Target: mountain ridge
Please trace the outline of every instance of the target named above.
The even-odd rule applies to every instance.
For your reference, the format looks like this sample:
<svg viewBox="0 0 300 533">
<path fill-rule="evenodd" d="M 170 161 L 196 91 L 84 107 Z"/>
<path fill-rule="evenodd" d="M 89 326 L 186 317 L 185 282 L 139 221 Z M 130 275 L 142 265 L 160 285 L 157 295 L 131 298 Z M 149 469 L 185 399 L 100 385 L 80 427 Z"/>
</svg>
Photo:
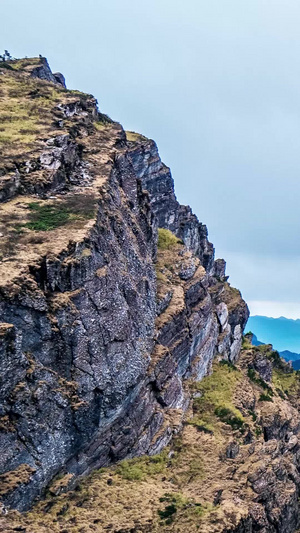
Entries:
<svg viewBox="0 0 300 533">
<path fill-rule="evenodd" d="M 280 356 L 284 358 L 287 362 L 292 361 L 293 367 L 297 371 L 300 363 L 300 354 L 292 352 L 288 350 L 284 350 L 280 352 L 278 352 Z M 255 346 L 260 346 L 264 344 L 258 340 L 255 334 L 251 332 L 252 338 L 252 344 Z"/>
<path fill-rule="evenodd" d="M 155 142 L 137 133 L 127 131 L 99 110 L 94 96 L 70 90 L 50 72 L 44 58 L 25 59 L 0 66 L 0 117 L 4 126 L 0 133 L 0 315 L 0 530 L 6 533 L 21 531 L 25 533 L 84 533 L 89 531 L 123 533 L 177 532 L 230 533 L 294 533 L 300 524 L 300 443 L 299 427 L 300 377 L 269 345 L 252 346 L 250 336 L 242 336 L 250 312 L 239 291 L 229 285 L 224 260 L 216 259 L 206 229 L 189 207 L 178 202 L 170 169 L 161 162 Z"/>
<path fill-rule="evenodd" d="M 0 164 L 1 232 L 0 252 L 1 336 L 1 411 L 0 470 L 5 488 L 1 496 L 4 506 L 25 510 L 43 493 L 55 475 L 66 474 L 69 489 L 93 469 L 136 455 L 159 453 L 181 426 L 190 399 L 184 380 L 202 378 L 209 370 L 216 352 L 233 362 L 238 356 L 248 311 L 239 291 L 230 287 L 225 277 L 225 260 L 214 260 L 214 248 L 208 239 L 206 226 L 200 223 L 189 207 L 178 204 L 170 171 L 160 160 L 156 144 L 143 136 L 124 131 L 122 126 L 99 112 L 94 96 L 68 90 L 51 78 L 44 58 L 9 62 L 10 68 L 0 68 L 1 114 L 5 126 L 0 136 L 2 151 Z"/>
<path fill-rule="evenodd" d="M 248 322 L 247 327 L 256 334 L 257 337 L 260 341 L 273 344 L 276 349 L 281 352 L 285 350 L 296 353 L 300 353 L 300 319 L 287 319 L 286 317 L 274 318 L 257 315 L 255 316 L 250 316 Z"/>
</svg>

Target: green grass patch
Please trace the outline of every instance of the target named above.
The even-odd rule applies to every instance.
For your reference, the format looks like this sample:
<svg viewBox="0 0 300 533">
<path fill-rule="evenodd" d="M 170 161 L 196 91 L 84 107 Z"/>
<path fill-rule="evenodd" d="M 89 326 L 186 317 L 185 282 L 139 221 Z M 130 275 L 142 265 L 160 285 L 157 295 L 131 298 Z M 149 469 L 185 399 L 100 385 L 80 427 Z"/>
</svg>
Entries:
<svg viewBox="0 0 300 533">
<path fill-rule="evenodd" d="M 231 362 L 229 360 L 223 359 L 219 362 L 220 365 L 224 365 L 231 369 L 232 370 L 238 371 L 236 370 L 238 370 L 236 366 L 237 365 L 235 365 Z"/>
<path fill-rule="evenodd" d="M 162 250 L 165 250 L 170 249 L 179 244 L 183 244 L 181 240 L 176 237 L 170 230 L 162 228 L 158 228 L 158 248 Z"/>
<path fill-rule="evenodd" d="M 193 418 L 186 421 L 186 424 L 194 426 L 200 432 L 206 433 L 209 434 L 213 434 L 214 432 L 214 425 L 206 422 L 202 419 L 196 416 L 193 417 Z"/>
<path fill-rule="evenodd" d="M 51 125 L 53 118 L 51 111 L 55 104 L 61 97 L 61 92 L 53 87 L 40 83 L 40 80 L 28 79 L 25 80 L 15 75 L 6 77 L 5 82 L 0 79 L 1 90 L 4 89 L 2 98 L 0 104 L 0 114 L 1 130 L 0 143 L 4 146 L 11 143 L 17 143 L 21 145 L 29 145 L 35 141 L 38 135 L 43 135 L 47 127 Z"/>
<path fill-rule="evenodd" d="M 34 117 L 23 117 L 21 113 L 19 117 L 15 115 L 8 115 L 0 112 L 0 120 L 2 124 L 0 136 L 0 143 L 5 144 L 16 142 L 23 144 L 29 144 L 33 142 L 36 138 L 37 133 L 39 129 Z M 21 112 L 21 105 L 20 107 L 20 114 Z"/>
<path fill-rule="evenodd" d="M 174 517 L 173 515 L 177 512 L 177 508 L 175 504 L 174 503 L 170 503 L 172 504 L 167 505 L 164 510 L 158 510 L 158 514 L 159 516 L 162 520 L 166 520 L 167 525 L 168 524 L 172 523 Z"/>
<path fill-rule="evenodd" d="M 273 371 L 273 375 L 272 379 L 276 389 L 280 390 L 288 395 L 294 395 L 299 392 L 299 377 L 298 372 L 291 370 L 287 371 L 287 364 L 284 371 L 274 367 Z"/>
<path fill-rule="evenodd" d="M 67 223 L 70 217 L 70 212 L 65 208 L 60 205 L 56 205 L 52 204 L 43 205 L 37 202 L 33 202 L 28 205 L 31 210 L 30 219 L 32 220 L 24 225 L 31 230 L 40 231 L 45 231 L 52 230 Z"/>
<path fill-rule="evenodd" d="M 33 202 L 28 205 L 30 210 L 29 221 L 24 226 L 31 230 L 38 231 L 48 231 L 53 230 L 70 222 L 73 220 L 85 219 L 89 219 L 93 217 L 95 212 L 95 201 L 92 197 L 84 196 L 74 196 L 62 202 L 43 204 L 39 202 Z"/>
<path fill-rule="evenodd" d="M 270 359 L 274 367 L 278 370 L 283 372 L 284 373 L 290 373 L 291 371 L 286 361 L 279 355 L 278 351 L 274 350 L 270 350 L 267 354 L 268 359 Z"/>
<path fill-rule="evenodd" d="M 130 131 L 126 131 L 126 137 L 127 141 L 132 142 L 147 141 L 148 139 L 144 136 L 138 133 Z"/>
<path fill-rule="evenodd" d="M 18 71 L 26 70 L 27 67 L 36 67 L 41 65 L 41 59 L 38 57 L 34 57 L 32 58 L 28 58 L 14 59 L 9 61 L 9 65 L 15 70 L 20 70 Z"/>
<path fill-rule="evenodd" d="M 148 476 L 154 476 L 164 471 L 167 465 L 168 461 L 167 454 L 167 450 L 162 451 L 164 452 L 154 456 L 145 456 L 123 461 L 118 465 L 116 469 L 116 473 L 124 479 L 131 481 L 141 481 L 146 480 Z"/>
<path fill-rule="evenodd" d="M 237 430 L 242 430 L 244 425 L 244 420 L 241 414 L 237 416 L 235 412 L 230 408 L 225 406 L 220 406 L 216 407 L 215 412 L 216 416 L 223 422 L 232 427 L 232 429 Z"/>
<path fill-rule="evenodd" d="M 249 411 L 249 415 L 251 416 L 253 421 L 256 422 L 257 418 L 257 415 L 254 410 L 250 409 Z"/>
<path fill-rule="evenodd" d="M 259 401 L 264 401 L 273 402 L 273 401 L 272 397 L 268 394 L 262 393 L 259 398 Z"/>
<path fill-rule="evenodd" d="M 107 126 L 107 124 L 103 122 L 94 122 L 94 124 L 95 128 L 99 131 L 105 130 Z"/>
<path fill-rule="evenodd" d="M 160 268 L 157 264 L 155 265 L 156 269 L 156 275 L 157 281 L 161 282 L 162 283 L 167 283 L 168 279 L 166 275 L 162 273 L 159 269 Z"/>
<path fill-rule="evenodd" d="M 6 62 L 1 61 L 0 63 L 0 67 L 1 69 L 14 70 L 12 66 L 7 62 L 5 61 Z"/>
<path fill-rule="evenodd" d="M 259 437 L 262 433 L 262 428 L 258 426 L 255 428 L 255 433 L 256 437 Z"/>
<path fill-rule="evenodd" d="M 240 411 L 233 405 L 233 396 L 238 385 L 242 378 L 241 372 L 233 365 L 227 362 L 222 362 L 213 364 L 213 373 L 205 378 L 194 387 L 201 393 L 200 397 L 194 398 L 193 403 L 194 418 L 190 422 L 194 421 L 194 425 L 201 430 L 201 427 L 208 432 L 215 432 L 215 426 L 218 419 L 235 429 L 242 431 L 245 421 Z"/>
<path fill-rule="evenodd" d="M 248 349 L 248 350 L 253 348 L 253 346 L 249 340 L 246 336 L 243 336 L 242 341 L 242 348 L 246 350 Z"/>
<path fill-rule="evenodd" d="M 196 502 L 193 498 L 188 498 L 184 496 L 180 493 L 167 493 L 162 497 L 160 498 L 160 502 L 166 502 L 167 504 L 164 509 L 157 511 L 158 514 L 161 520 L 165 521 L 165 524 L 172 524 L 174 521 L 177 513 L 181 511 L 186 515 L 186 511 L 196 513 L 198 517 L 202 516 L 205 512 L 209 510 L 209 505 L 204 506 L 200 503 Z"/>
<path fill-rule="evenodd" d="M 94 124 L 95 128 L 100 131 L 103 130 L 112 124 L 113 124 L 113 120 L 107 115 L 102 113 L 98 113 L 98 121 L 95 121 Z"/>
</svg>

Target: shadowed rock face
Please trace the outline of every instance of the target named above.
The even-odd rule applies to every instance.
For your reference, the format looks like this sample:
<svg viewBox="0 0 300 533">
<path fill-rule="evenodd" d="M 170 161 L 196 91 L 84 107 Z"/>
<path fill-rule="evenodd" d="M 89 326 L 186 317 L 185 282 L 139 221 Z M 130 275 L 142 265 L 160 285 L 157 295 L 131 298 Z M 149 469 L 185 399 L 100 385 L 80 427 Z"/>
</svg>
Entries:
<svg viewBox="0 0 300 533">
<path fill-rule="evenodd" d="M 149 192 L 151 207 L 157 218 L 159 227 L 167 228 L 183 240 L 185 244 L 195 255 L 201 259 L 201 262 L 208 272 L 212 271 L 214 263 L 214 251 L 213 246 L 208 240 L 208 235 L 206 226 L 199 222 L 189 206 L 180 205 L 176 198 L 174 191 L 174 184 L 169 168 L 161 162 L 156 145 L 153 141 L 147 139 L 143 140 L 138 146 L 132 146 L 130 153 L 130 158 L 137 175 L 141 180 L 144 188 Z"/>
<path fill-rule="evenodd" d="M 191 400 L 183 428 L 170 444 L 169 448 L 156 457 L 145 456 L 115 464 L 95 472 L 81 481 L 79 490 L 64 493 L 64 488 L 69 485 L 70 473 L 51 482 L 46 499 L 38 502 L 26 516 L 10 511 L 0 518 L 0 528 L 7 533 L 24 529 L 33 533 L 42 533 L 92 529 L 99 533 L 107 530 L 114 532 L 168 533 L 174 531 L 181 533 L 255 533 L 294 533 L 299 530 L 300 519 L 299 494 L 300 442 L 299 438 L 300 420 L 299 410 L 300 376 L 272 350 L 270 345 L 253 346 L 245 340 L 238 361 L 233 365 L 223 360 L 214 360 L 212 373 L 196 383 L 191 381 L 187 384 L 191 394 Z M 27 465 L 21 465 L 15 472 L 1 476 L 1 491 L 16 474 L 29 480 L 34 470 Z M 177 412 L 182 398 L 179 387 L 173 386 L 173 410 Z M 157 379 L 156 394 L 160 403 L 172 401 L 165 388 L 161 393 Z M 169 251 L 158 253 L 160 265 L 163 259 L 170 259 Z M 261 368 L 268 368 L 268 382 L 262 378 Z M 139 404 L 135 404 L 136 412 L 140 418 Z"/>
<path fill-rule="evenodd" d="M 60 73 L 52 73 L 50 67 L 46 58 L 41 57 L 40 60 L 40 65 L 35 67 L 31 72 L 31 76 L 35 78 L 38 78 L 44 80 L 49 81 L 53 83 L 61 85 L 65 88 L 66 88 L 65 80 L 64 76 Z"/>
<path fill-rule="evenodd" d="M 33 500 L 41 495 L 53 477 L 60 472 L 70 473 L 68 487 L 72 487 L 78 478 L 94 468 L 106 465 L 126 457 L 159 452 L 180 428 L 190 399 L 183 382 L 186 378 L 201 379 L 210 369 L 215 355 L 234 361 L 238 356 L 248 312 L 239 292 L 227 285 L 223 260 L 214 261 L 214 250 L 207 238 L 207 231 L 190 209 L 177 203 L 171 173 L 160 160 L 155 143 L 139 136 L 126 135 L 121 126 L 99 114 L 94 98 L 62 91 L 61 98 L 49 110 L 56 118 L 48 137 L 23 149 L 16 165 L 12 162 L 2 190 L 6 190 L 7 179 L 15 179 L 15 184 L 5 196 L 5 222 L 19 209 L 22 231 L 17 240 L 18 258 L 12 250 L 1 264 L 0 309 L 2 323 L 0 333 L 0 474 L 22 472 L 1 495 L 4 505 L 22 510 L 29 508 Z M 53 210 L 64 205 L 66 222 L 41 232 L 32 228 L 30 195 L 34 201 Z M 157 228 L 170 229 L 181 241 L 166 251 L 157 246 Z M 45 62 L 34 75 L 38 77 L 36 91 L 53 82 Z M 22 74 L 8 71 L 4 76 L 15 76 L 14 83 L 23 82 Z M 77 215 L 85 202 L 96 207 Z"/>
</svg>

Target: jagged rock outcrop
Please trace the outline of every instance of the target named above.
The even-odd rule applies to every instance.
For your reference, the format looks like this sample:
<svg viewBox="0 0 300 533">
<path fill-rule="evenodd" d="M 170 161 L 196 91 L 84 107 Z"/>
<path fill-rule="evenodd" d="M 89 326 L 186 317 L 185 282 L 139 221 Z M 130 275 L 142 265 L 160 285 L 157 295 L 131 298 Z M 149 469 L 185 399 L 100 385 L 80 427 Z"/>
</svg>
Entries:
<svg viewBox="0 0 300 533">
<path fill-rule="evenodd" d="M 268 346 L 253 347 L 245 341 L 240 356 L 235 366 L 224 360 L 214 361 L 212 373 L 199 382 L 190 382 L 188 386 L 192 398 L 183 429 L 159 456 L 145 456 L 125 461 L 94 473 L 81 483 L 80 489 L 65 494 L 64 489 L 68 484 L 68 475 L 56 479 L 49 488 L 48 496 L 24 516 L 10 511 L 1 521 L 5 532 L 9 533 L 22 526 L 26 532 L 37 533 L 68 531 L 72 533 L 91 529 L 100 533 L 104 531 L 131 533 L 197 532 L 210 533 L 293 533 L 298 530 L 300 523 L 299 492 L 300 444 L 300 417 L 299 413 L 300 377 Z M 271 373 L 269 382 L 265 381 L 259 372 L 264 361 Z M 28 476 L 32 472 L 22 469 L 23 474 Z"/>
<path fill-rule="evenodd" d="M 0 167 L 1 221 L 0 262 L 0 341 L 0 471 L 5 489 L 0 492 L 4 506 L 25 510 L 42 494 L 55 475 L 62 473 L 67 476 L 69 488 L 93 469 L 129 457 L 159 453 L 181 426 L 190 398 L 185 382 L 187 378 L 200 379 L 209 372 L 215 355 L 234 362 L 238 356 L 248 312 L 239 292 L 227 283 L 224 260 L 214 261 L 214 251 L 206 230 L 189 208 L 177 203 L 170 171 L 160 160 L 155 143 L 136 134 L 126 134 L 121 126 L 99 113 L 93 97 L 66 90 L 57 83 L 58 75 L 50 75 L 47 62 L 34 59 L 33 66 L 28 62 L 0 74 L 0 83 L 8 101 L 12 93 L 32 111 L 25 120 L 29 120 L 33 131 L 26 135 L 14 117 L 17 133 L 4 136 Z M 165 246 L 158 240 L 158 227 L 172 232 L 175 240 Z M 42 136 L 37 129 L 43 118 Z"/>
<path fill-rule="evenodd" d="M 43 57 L 40 57 L 40 60 L 39 65 L 32 69 L 31 73 L 31 77 L 40 79 L 52 82 L 53 83 L 61 85 L 65 88 L 66 88 L 65 80 L 64 76 L 60 73 L 58 72 L 53 74 L 48 63 L 47 59 Z"/>
<path fill-rule="evenodd" d="M 130 158 L 137 176 L 142 182 L 143 187 L 149 192 L 151 207 L 158 220 L 158 227 L 167 228 L 184 241 L 185 245 L 201 260 L 201 263 L 210 274 L 214 264 L 214 251 L 213 246 L 208 240 L 208 235 L 206 226 L 199 222 L 189 206 L 180 205 L 176 198 L 174 190 L 174 185 L 169 168 L 161 162 L 155 142 L 140 136 L 136 137 L 139 142 L 132 143 L 130 151 Z"/>
</svg>

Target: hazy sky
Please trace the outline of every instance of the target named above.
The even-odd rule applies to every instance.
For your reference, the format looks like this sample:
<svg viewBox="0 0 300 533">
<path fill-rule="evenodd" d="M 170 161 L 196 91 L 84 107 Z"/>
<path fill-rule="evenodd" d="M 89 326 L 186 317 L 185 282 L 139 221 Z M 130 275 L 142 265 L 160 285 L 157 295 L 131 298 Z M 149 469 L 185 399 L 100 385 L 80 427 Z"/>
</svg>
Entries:
<svg viewBox="0 0 300 533">
<path fill-rule="evenodd" d="M 17 57 L 42 54 L 48 57 L 51 67 L 64 73 L 69 87 L 92 93 L 98 98 L 100 110 L 122 123 L 125 128 L 140 132 L 156 140 L 164 162 L 171 167 L 179 201 L 190 204 L 200 219 L 208 225 L 209 235 L 216 248 L 216 255 L 227 259 L 227 269 L 232 284 L 240 288 L 253 313 L 274 316 L 300 317 L 300 242 L 299 238 L 300 154 L 300 0 L 153 0 L 149 2 L 139 0 L 0 0 L 1 12 L 4 16 L 1 24 L 0 45 Z"/>
</svg>

